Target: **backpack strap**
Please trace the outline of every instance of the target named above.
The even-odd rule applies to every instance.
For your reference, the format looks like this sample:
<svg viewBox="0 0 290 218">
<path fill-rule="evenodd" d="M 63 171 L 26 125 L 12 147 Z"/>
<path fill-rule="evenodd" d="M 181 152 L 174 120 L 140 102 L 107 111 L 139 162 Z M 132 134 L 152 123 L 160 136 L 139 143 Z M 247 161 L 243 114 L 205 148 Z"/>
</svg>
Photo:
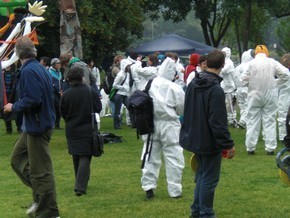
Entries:
<svg viewBox="0 0 290 218">
<path fill-rule="evenodd" d="M 147 82 L 147 83 L 144 91 L 147 92 L 148 92 L 151 87 L 151 82 L 152 84 L 153 79 L 152 79 Z"/>
</svg>

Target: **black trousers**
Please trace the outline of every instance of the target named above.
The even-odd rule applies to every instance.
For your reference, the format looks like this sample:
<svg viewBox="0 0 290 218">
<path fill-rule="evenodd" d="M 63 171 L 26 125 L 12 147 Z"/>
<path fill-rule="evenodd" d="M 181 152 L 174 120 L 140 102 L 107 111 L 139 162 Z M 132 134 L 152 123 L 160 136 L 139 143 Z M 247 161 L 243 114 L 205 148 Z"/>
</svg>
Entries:
<svg viewBox="0 0 290 218">
<path fill-rule="evenodd" d="M 84 193 L 86 193 L 88 182 L 90 178 L 90 165 L 92 156 L 87 156 L 73 155 L 72 158 L 73 158 L 73 162 L 75 175 L 75 191 L 80 191 Z"/>
</svg>

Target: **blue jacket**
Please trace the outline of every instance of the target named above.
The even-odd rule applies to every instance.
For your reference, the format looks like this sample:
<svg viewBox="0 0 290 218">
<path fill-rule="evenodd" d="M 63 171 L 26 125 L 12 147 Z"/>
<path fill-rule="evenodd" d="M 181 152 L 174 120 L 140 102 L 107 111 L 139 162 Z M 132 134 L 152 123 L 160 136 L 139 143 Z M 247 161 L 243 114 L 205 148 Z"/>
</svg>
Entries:
<svg viewBox="0 0 290 218">
<path fill-rule="evenodd" d="M 42 133 L 46 130 L 54 127 L 55 120 L 54 99 L 52 82 L 52 78 L 50 74 L 35 58 L 28 60 L 21 67 L 18 80 L 17 89 L 19 100 L 13 104 L 12 111 L 19 112 L 23 112 L 23 131 L 29 134 L 38 134 Z"/>
<path fill-rule="evenodd" d="M 222 149 L 229 149 L 233 147 L 234 143 L 230 135 L 227 124 L 227 113 L 225 103 L 225 95 L 223 90 L 220 86 L 222 78 L 215 74 L 208 72 L 204 72 L 198 77 L 194 78 L 187 88 L 185 96 L 184 115 L 184 121 L 181 128 L 180 135 L 180 145 L 185 149 L 194 153 L 208 155 L 217 153 L 222 151 Z"/>
<path fill-rule="evenodd" d="M 50 67 L 49 70 L 50 73 L 52 77 L 52 80 L 54 92 L 55 94 L 60 96 L 60 92 L 62 89 L 63 84 L 61 83 L 63 83 L 62 79 L 62 75 L 60 71 L 56 71 L 54 68 Z"/>
</svg>

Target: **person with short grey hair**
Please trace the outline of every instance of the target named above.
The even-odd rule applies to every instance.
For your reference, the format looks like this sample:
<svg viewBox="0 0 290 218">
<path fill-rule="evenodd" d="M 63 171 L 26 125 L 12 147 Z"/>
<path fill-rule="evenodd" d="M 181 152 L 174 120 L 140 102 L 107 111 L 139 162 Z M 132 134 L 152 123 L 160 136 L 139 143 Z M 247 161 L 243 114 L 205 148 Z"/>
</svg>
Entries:
<svg viewBox="0 0 290 218">
<path fill-rule="evenodd" d="M 24 36 L 17 39 L 15 46 L 16 53 L 20 60 L 22 65 L 19 75 L 19 79 L 17 85 L 19 100 L 14 103 L 9 103 L 4 106 L 4 112 L 23 112 L 22 133 L 15 144 L 11 159 L 11 166 L 23 183 L 32 189 L 34 204 L 25 212 L 29 215 L 37 217 L 46 217 L 55 218 L 59 217 L 59 212 L 56 200 L 56 192 L 52 161 L 50 156 L 49 145 L 55 120 L 55 113 L 53 99 L 53 94 L 52 79 L 49 73 L 36 59 L 36 50 L 33 43 L 29 38 Z"/>
<path fill-rule="evenodd" d="M 49 67 L 49 71 L 52 77 L 53 88 L 54 92 L 54 104 L 56 116 L 55 125 L 55 129 L 61 129 L 60 124 L 61 117 L 59 108 L 59 104 L 61 95 L 63 88 L 62 74 L 60 70 L 61 66 L 60 60 L 57 58 L 53 58 L 51 61 L 51 66 Z"/>
<path fill-rule="evenodd" d="M 92 144 L 93 140 L 92 127 L 92 113 L 99 113 L 102 109 L 102 105 L 98 94 L 94 88 L 90 86 L 88 86 L 83 82 L 84 70 L 81 66 L 71 66 L 66 77 L 70 84 L 70 88 L 64 91 L 61 97 L 60 104 L 60 110 L 65 122 L 65 131 L 68 147 L 68 152 L 72 157 L 73 165 L 74 169 L 75 183 L 74 191 L 76 196 L 81 196 L 86 194 L 88 184 L 90 177 L 90 167 L 92 156 Z"/>
</svg>

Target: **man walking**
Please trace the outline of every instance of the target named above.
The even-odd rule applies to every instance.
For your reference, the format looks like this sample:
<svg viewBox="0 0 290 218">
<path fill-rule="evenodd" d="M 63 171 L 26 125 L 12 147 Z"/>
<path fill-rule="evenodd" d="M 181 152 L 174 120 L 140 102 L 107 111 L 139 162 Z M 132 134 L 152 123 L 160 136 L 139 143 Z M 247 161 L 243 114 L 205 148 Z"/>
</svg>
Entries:
<svg viewBox="0 0 290 218">
<path fill-rule="evenodd" d="M 36 217 L 59 217 L 59 212 L 56 200 L 56 196 L 55 183 L 52 163 L 49 150 L 49 144 L 55 120 L 52 79 L 49 73 L 36 59 L 36 50 L 32 42 L 29 38 L 24 36 L 19 38 L 15 44 L 16 54 L 20 59 L 22 66 L 20 70 L 17 87 L 19 100 L 13 104 L 9 103 L 4 106 L 4 112 L 23 112 L 23 121 L 22 128 L 23 132 L 16 143 L 12 154 L 11 163 L 13 169 L 25 185 L 32 188 L 34 203 L 27 213 Z"/>
</svg>

